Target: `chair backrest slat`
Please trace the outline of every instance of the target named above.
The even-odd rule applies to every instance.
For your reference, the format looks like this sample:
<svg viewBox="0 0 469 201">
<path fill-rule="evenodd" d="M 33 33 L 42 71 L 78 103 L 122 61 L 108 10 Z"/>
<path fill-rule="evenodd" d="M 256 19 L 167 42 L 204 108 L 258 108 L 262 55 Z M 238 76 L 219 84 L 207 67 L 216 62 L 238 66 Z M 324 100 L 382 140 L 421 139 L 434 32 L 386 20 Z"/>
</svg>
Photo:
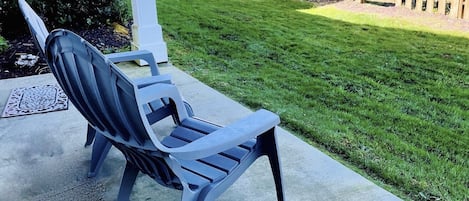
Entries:
<svg viewBox="0 0 469 201">
<path fill-rule="evenodd" d="M 69 91 L 67 94 L 74 105 L 77 106 L 80 111 L 84 111 L 81 113 L 89 120 L 91 124 L 96 126 L 101 129 L 103 129 L 105 125 L 104 124 L 99 117 L 99 114 L 94 110 L 92 105 L 87 104 L 88 100 L 87 95 L 84 90 L 82 86 L 81 80 L 78 76 L 78 69 L 74 68 L 68 68 L 67 66 L 75 65 L 76 60 L 74 56 L 71 52 L 74 49 L 67 47 L 63 46 L 60 52 L 55 59 L 58 65 L 54 68 L 53 72 L 56 76 L 58 80 L 61 80 L 62 86 L 69 89 L 70 93 Z"/>
</svg>

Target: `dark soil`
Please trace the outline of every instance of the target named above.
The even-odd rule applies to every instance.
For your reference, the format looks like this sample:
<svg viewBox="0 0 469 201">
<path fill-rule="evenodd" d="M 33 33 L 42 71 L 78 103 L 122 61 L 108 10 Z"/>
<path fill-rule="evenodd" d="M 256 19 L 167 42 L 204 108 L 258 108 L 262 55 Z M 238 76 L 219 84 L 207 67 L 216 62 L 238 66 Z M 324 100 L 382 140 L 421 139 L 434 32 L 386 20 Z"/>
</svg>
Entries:
<svg viewBox="0 0 469 201">
<path fill-rule="evenodd" d="M 0 79 L 4 79 L 22 77 L 26 76 L 42 74 L 50 72 L 44 57 L 40 54 L 39 50 L 35 45 L 31 36 L 32 35 L 24 35 L 11 39 L 7 39 L 10 47 L 5 51 L 0 54 Z M 112 52 L 130 45 L 130 36 L 114 32 L 113 27 L 102 27 L 89 30 L 75 30 L 74 32 L 81 36 L 102 51 L 108 53 Z M 29 54 L 36 55 L 40 57 L 39 61 L 32 67 L 24 67 L 16 65 L 15 63 L 21 54 Z"/>
</svg>

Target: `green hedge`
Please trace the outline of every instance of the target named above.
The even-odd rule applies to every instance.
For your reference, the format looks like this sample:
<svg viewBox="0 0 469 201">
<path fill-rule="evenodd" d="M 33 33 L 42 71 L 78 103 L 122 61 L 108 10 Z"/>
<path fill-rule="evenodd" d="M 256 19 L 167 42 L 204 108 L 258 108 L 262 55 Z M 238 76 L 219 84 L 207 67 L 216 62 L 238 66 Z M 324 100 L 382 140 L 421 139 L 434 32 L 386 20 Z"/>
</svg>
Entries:
<svg viewBox="0 0 469 201">
<path fill-rule="evenodd" d="M 28 2 L 31 6 L 43 19 L 49 28 L 58 27 L 74 29 L 72 28 L 90 28 L 103 25 L 114 22 L 125 23 L 130 19 L 131 13 L 129 0 L 58 0 L 28 0 Z M 18 7 L 18 4 L 16 0 L 0 0 L 0 35 L 7 37 L 16 35 L 19 33 L 27 33 L 27 28 L 25 24 L 24 19 Z"/>
</svg>

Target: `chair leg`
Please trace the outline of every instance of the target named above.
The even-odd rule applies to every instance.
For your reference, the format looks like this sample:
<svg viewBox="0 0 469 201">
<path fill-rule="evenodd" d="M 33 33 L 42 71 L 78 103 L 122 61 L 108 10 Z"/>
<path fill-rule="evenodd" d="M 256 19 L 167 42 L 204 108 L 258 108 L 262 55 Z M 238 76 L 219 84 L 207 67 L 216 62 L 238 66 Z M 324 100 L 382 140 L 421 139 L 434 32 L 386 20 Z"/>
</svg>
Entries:
<svg viewBox="0 0 469 201">
<path fill-rule="evenodd" d="M 183 189 L 181 201 L 191 201 L 200 200 L 196 198 L 198 197 L 200 193 L 200 189 L 197 189 L 193 190 L 188 183 L 183 174 L 183 170 L 177 159 L 176 159 L 170 155 L 168 157 L 164 158 L 166 162 L 173 171 L 173 172 L 179 179 Z"/>
<path fill-rule="evenodd" d="M 263 151 L 268 157 L 271 168 L 275 183 L 276 186 L 277 198 L 278 201 L 284 201 L 285 199 L 283 188 L 282 175 L 279 155 L 278 154 L 278 147 L 274 128 L 260 136 L 263 147 Z"/>
<path fill-rule="evenodd" d="M 112 145 L 105 137 L 99 134 L 95 136 L 95 141 L 93 145 L 91 162 L 90 166 L 90 170 L 88 174 L 88 177 L 95 177 L 97 173 L 102 165 Z"/>
<path fill-rule="evenodd" d="M 126 165 L 124 173 L 122 178 L 121 185 L 119 190 L 118 199 L 116 200 L 121 201 L 127 201 L 130 199 L 130 195 L 134 184 L 136 180 L 137 176 L 139 172 L 138 168 L 134 167 L 131 163 L 127 162 Z"/>
<path fill-rule="evenodd" d="M 191 190 L 184 188 L 183 191 L 182 197 L 181 201 L 192 201 L 196 200 L 197 196 L 198 196 L 198 192 L 195 192 Z"/>
<path fill-rule="evenodd" d="M 97 131 L 92 127 L 88 124 L 87 137 L 86 141 L 85 146 L 86 147 L 92 144 L 93 141 L 95 137 Z"/>
</svg>

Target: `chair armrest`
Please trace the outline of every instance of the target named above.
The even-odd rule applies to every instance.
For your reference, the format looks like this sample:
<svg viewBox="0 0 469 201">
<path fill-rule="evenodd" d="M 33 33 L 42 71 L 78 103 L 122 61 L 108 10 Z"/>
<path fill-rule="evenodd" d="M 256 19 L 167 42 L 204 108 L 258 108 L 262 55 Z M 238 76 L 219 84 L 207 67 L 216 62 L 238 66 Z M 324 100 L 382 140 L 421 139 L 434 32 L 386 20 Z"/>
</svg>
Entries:
<svg viewBox="0 0 469 201">
<path fill-rule="evenodd" d="M 132 51 L 116 53 L 106 54 L 105 57 L 114 63 L 121 62 L 125 61 L 142 60 L 146 61 L 149 65 L 150 67 L 151 73 L 153 76 L 158 75 L 160 74 L 158 68 L 158 66 L 155 60 L 153 55 L 150 51 L 146 50 L 135 50 L 137 51 Z"/>
<path fill-rule="evenodd" d="M 134 82 L 137 86 L 139 88 L 147 87 L 147 86 L 155 84 L 160 83 L 172 84 L 171 75 L 169 74 L 164 74 L 162 75 L 145 77 L 141 78 L 133 79 Z"/>
<path fill-rule="evenodd" d="M 279 116 L 267 110 L 261 109 L 250 115 L 227 126 L 211 133 L 190 143 L 180 147 L 174 148 L 170 148 L 169 154 L 179 159 L 190 160 L 198 159 L 210 156 L 224 151 L 234 147 L 258 136 L 277 126 L 280 122 Z"/>
<path fill-rule="evenodd" d="M 171 99 L 174 103 L 176 107 L 177 116 L 180 122 L 184 120 L 184 119 L 188 118 L 188 114 L 185 107 L 182 97 L 177 87 L 171 84 L 158 83 L 151 85 L 138 89 L 137 99 L 137 103 L 141 106 L 163 98 L 167 98 Z"/>
</svg>

